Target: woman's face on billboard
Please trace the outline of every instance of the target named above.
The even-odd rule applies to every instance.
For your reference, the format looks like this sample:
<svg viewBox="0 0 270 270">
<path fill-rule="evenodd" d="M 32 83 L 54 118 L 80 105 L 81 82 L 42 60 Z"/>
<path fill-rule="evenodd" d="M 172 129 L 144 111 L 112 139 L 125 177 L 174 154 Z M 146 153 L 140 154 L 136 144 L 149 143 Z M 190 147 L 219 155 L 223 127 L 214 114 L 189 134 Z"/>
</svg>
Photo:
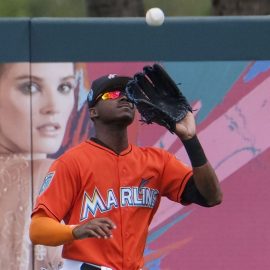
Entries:
<svg viewBox="0 0 270 270">
<path fill-rule="evenodd" d="M 0 77 L 0 148 L 4 152 L 25 153 L 31 152 L 31 144 L 33 153 L 44 153 L 48 154 L 56 152 L 60 146 L 64 135 L 67 122 L 74 105 L 74 92 L 75 84 L 74 67 L 73 63 L 31 63 L 11 63 L 2 65 Z"/>
</svg>

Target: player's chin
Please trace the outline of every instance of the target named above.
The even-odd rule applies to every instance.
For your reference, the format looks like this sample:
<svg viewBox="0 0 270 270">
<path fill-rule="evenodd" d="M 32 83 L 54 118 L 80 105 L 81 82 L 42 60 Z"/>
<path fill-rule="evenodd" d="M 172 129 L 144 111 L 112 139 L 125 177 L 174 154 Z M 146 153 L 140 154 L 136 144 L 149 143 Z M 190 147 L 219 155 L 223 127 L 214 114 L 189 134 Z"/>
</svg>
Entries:
<svg viewBox="0 0 270 270">
<path fill-rule="evenodd" d="M 126 125 L 130 125 L 133 121 L 135 116 L 135 113 L 133 111 L 129 111 L 131 112 L 127 112 L 120 115 L 122 116 L 119 116 L 119 121 L 124 124 Z"/>
</svg>

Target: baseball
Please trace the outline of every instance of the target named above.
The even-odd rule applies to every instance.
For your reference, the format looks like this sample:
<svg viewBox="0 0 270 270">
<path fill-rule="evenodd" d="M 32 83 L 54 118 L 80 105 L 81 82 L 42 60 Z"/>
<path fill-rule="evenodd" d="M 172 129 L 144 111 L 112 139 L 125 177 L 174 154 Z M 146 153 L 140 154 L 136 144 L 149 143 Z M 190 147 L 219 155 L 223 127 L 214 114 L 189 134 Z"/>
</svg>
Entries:
<svg viewBox="0 0 270 270">
<path fill-rule="evenodd" d="M 146 21 L 148 25 L 153 26 L 159 26 L 163 24 L 165 18 L 164 13 L 160 8 L 156 8 L 156 7 L 148 10 L 146 14 Z"/>
</svg>

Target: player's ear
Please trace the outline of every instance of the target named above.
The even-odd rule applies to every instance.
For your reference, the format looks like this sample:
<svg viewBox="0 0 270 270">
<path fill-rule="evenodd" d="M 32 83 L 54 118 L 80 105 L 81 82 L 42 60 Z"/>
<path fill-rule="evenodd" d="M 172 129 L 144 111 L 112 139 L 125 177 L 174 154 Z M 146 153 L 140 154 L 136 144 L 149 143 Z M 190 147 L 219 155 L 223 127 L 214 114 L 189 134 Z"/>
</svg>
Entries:
<svg viewBox="0 0 270 270">
<path fill-rule="evenodd" d="M 93 107 L 89 109 L 90 117 L 92 119 L 96 118 L 97 116 L 98 118 L 98 113 L 95 107 Z"/>
</svg>

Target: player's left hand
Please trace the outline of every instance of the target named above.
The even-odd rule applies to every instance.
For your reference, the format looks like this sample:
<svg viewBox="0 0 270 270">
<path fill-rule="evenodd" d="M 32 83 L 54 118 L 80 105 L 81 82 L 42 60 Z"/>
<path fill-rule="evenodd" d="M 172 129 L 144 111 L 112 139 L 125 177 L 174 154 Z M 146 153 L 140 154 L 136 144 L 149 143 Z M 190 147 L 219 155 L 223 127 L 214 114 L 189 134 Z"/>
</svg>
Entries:
<svg viewBox="0 0 270 270">
<path fill-rule="evenodd" d="M 191 139 L 196 133 L 196 127 L 195 118 L 193 114 L 194 113 L 188 112 L 186 116 L 180 121 L 176 123 L 175 133 L 182 141 L 185 140 Z"/>
<path fill-rule="evenodd" d="M 116 226 L 112 220 L 106 217 L 102 218 L 95 218 L 90 220 L 86 223 L 75 227 L 72 232 L 75 238 L 75 239 L 94 238 L 102 238 L 106 239 L 112 237 L 112 230 L 116 228 Z"/>
</svg>

